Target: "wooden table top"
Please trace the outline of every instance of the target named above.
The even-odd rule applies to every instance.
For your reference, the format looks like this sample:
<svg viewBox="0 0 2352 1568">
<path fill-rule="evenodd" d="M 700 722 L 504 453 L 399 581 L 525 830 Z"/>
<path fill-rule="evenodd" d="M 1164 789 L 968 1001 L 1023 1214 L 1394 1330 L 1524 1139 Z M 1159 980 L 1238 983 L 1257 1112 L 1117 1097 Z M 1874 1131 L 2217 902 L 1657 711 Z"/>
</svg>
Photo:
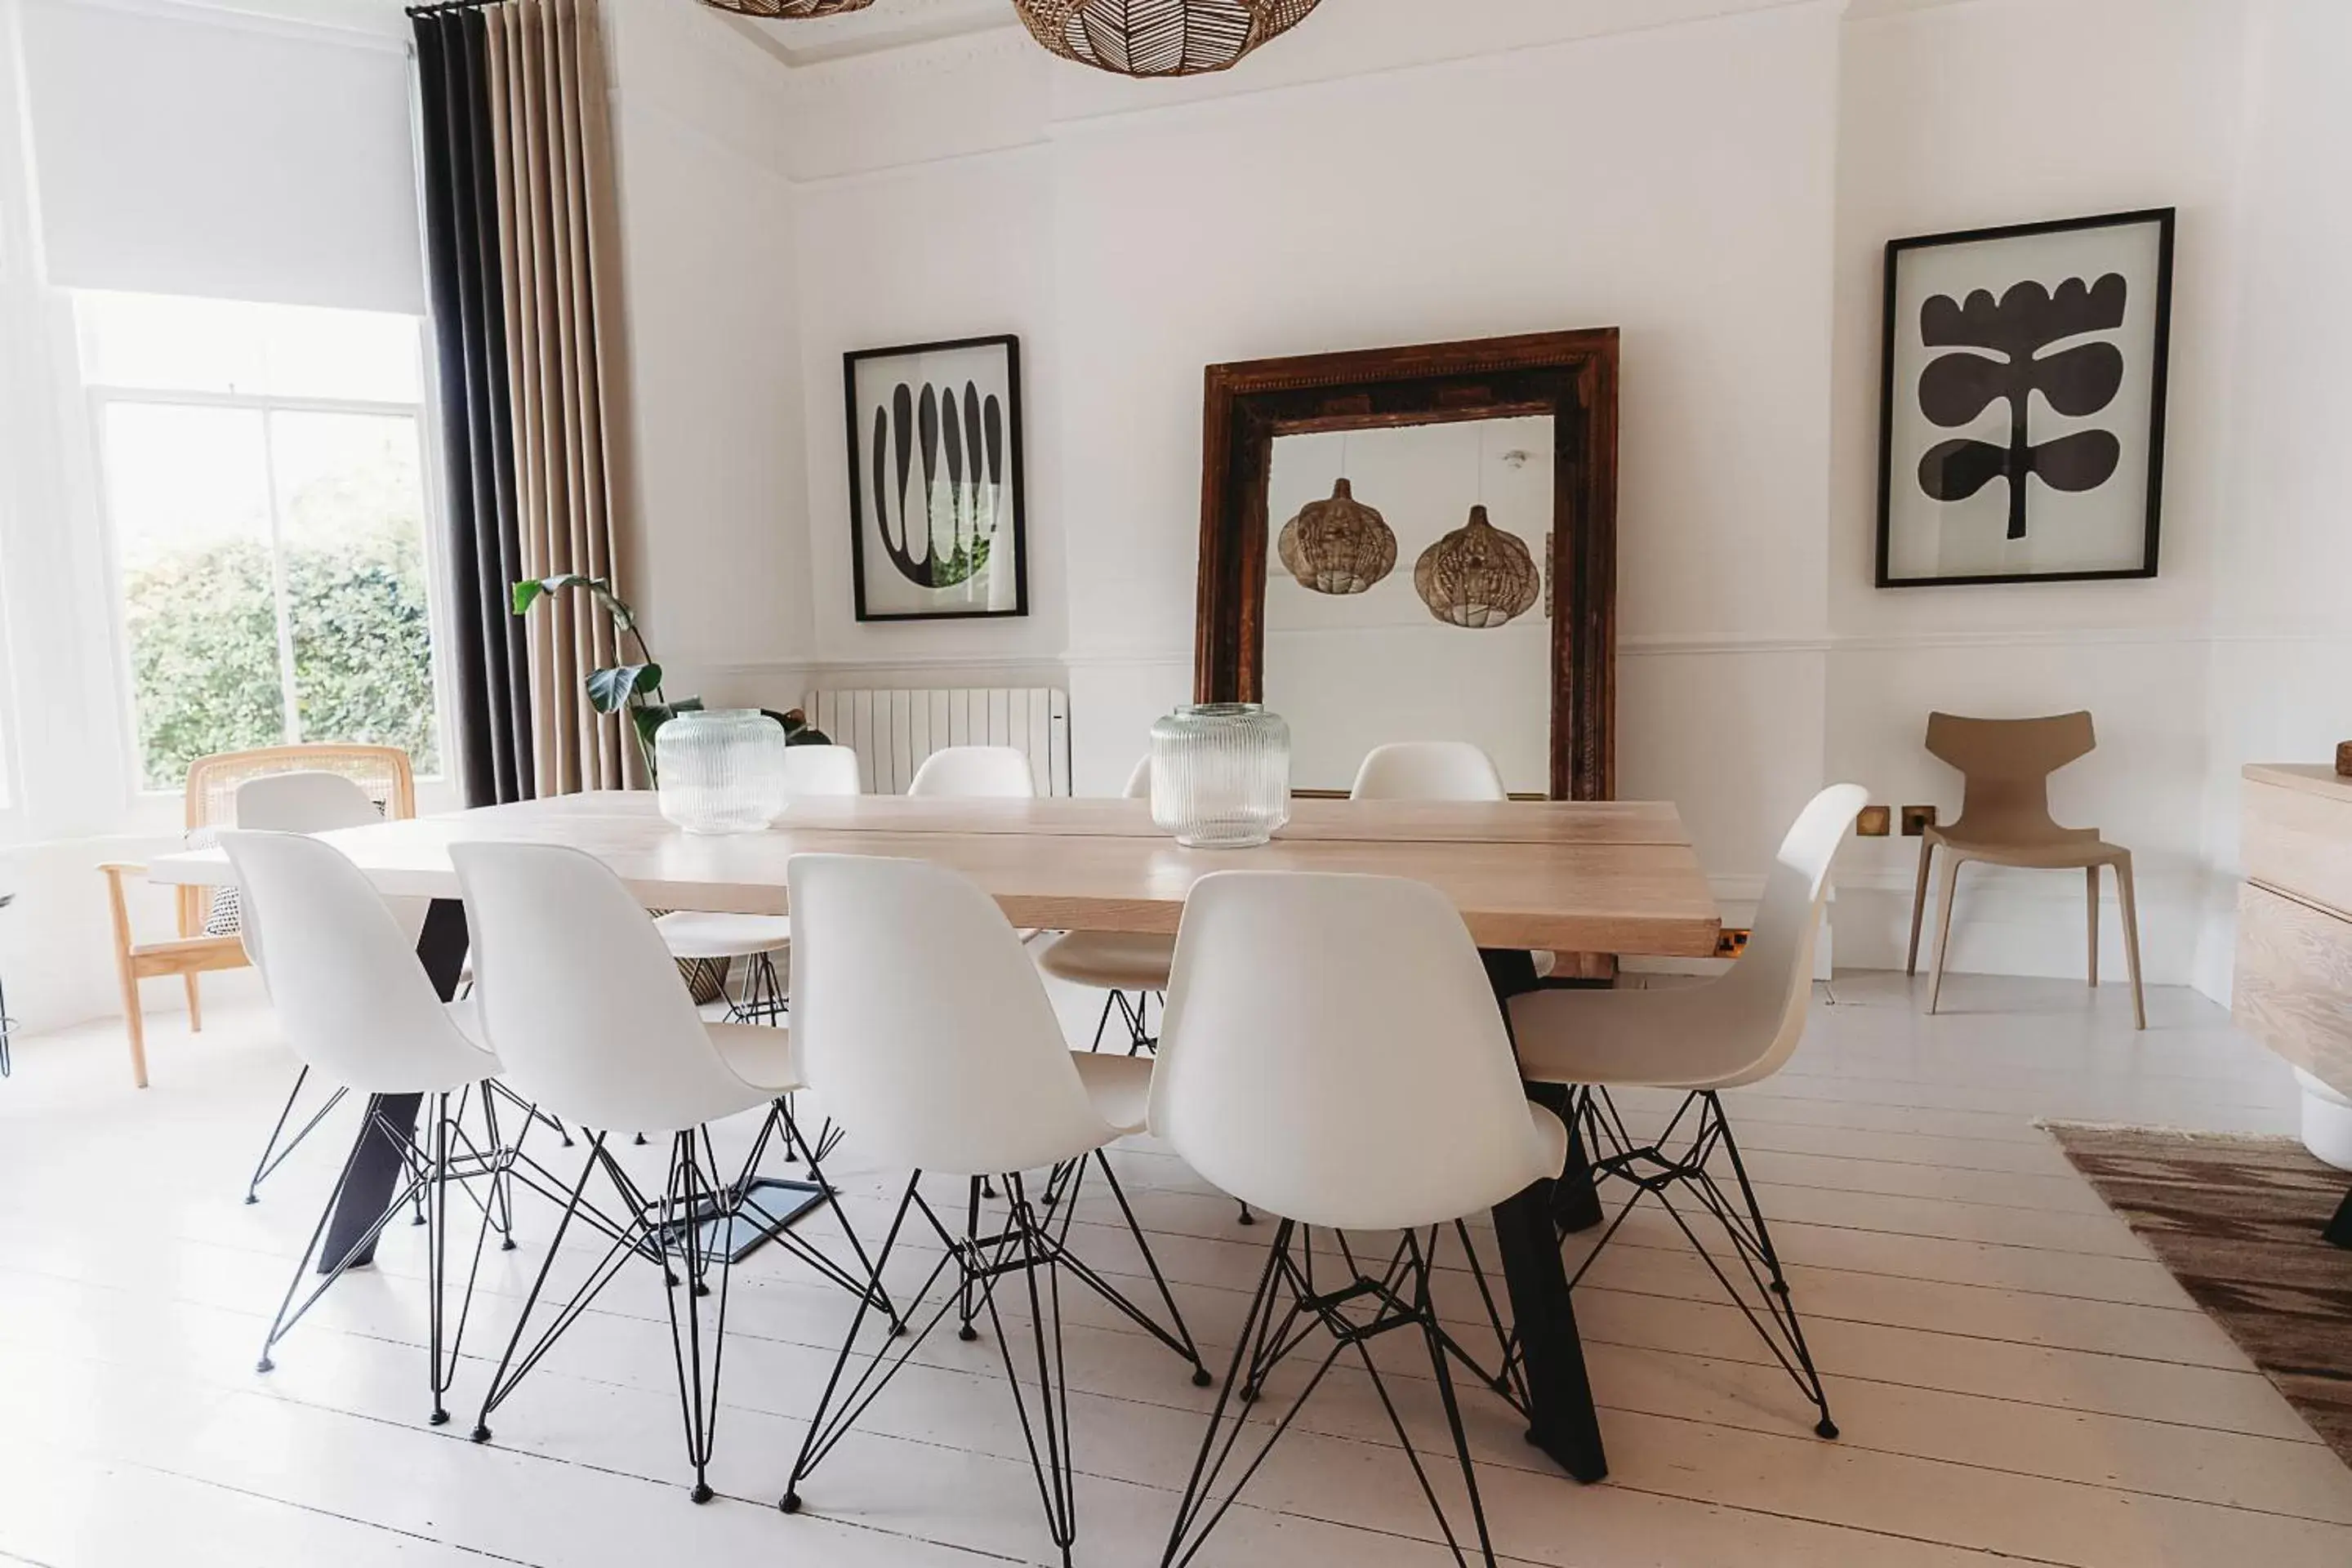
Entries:
<svg viewBox="0 0 2352 1568">
<path fill-rule="evenodd" d="M 457 896 L 447 846 L 468 839 L 570 844 L 607 863 L 647 906 L 752 913 L 786 913 L 785 863 L 793 853 L 842 851 L 932 859 L 963 873 L 987 890 L 1018 926 L 1172 933 L 1192 881 L 1216 869 L 1285 869 L 1399 875 L 1429 882 L 1452 898 L 1481 946 L 1698 957 L 1714 952 L 1720 918 L 1678 813 L 1666 802 L 1411 803 L 1297 800 L 1293 820 L 1271 845 L 1246 850 L 1186 850 L 1152 826 L 1147 802 L 1088 799 L 953 800 L 881 795 L 796 801 L 783 820 L 762 833 L 707 837 L 684 834 L 662 819 L 647 792 L 602 792 L 380 824 L 326 834 L 387 896 Z M 156 881 L 213 885 L 225 879 L 226 858 L 216 849 L 163 856 L 149 869 Z"/>
</svg>

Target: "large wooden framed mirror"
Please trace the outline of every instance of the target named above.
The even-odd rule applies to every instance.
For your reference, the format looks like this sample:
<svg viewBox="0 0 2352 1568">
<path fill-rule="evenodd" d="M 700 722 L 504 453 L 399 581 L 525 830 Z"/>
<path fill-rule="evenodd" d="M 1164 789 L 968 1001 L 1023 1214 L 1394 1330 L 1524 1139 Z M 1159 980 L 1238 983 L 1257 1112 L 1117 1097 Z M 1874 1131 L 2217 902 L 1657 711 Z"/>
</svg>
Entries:
<svg viewBox="0 0 2352 1568">
<path fill-rule="evenodd" d="M 1471 739 L 1494 753 L 1512 793 L 1565 799 L 1608 799 L 1613 793 L 1613 679 L 1618 331 L 1605 328 L 1212 365 L 1206 368 L 1195 690 L 1199 701 L 1265 701 L 1292 722 L 1294 782 L 1302 794 L 1343 793 L 1366 750 L 1391 739 Z"/>
</svg>

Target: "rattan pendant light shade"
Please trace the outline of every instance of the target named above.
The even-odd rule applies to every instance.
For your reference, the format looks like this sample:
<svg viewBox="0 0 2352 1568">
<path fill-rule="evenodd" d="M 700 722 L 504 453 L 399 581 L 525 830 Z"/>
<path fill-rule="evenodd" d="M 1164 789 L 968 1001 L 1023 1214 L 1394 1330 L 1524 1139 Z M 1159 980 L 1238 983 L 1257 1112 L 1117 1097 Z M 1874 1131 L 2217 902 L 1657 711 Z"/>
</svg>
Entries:
<svg viewBox="0 0 2352 1568">
<path fill-rule="evenodd" d="M 874 0 L 702 0 L 703 4 L 714 8 L 756 18 L 797 20 L 821 18 L 866 9 Z"/>
<path fill-rule="evenodd" d="M 1354 500 L 1349 479 L 1340 478 L 1328 500 L 1308 502 L 1280 530 L 1276 550 L 1282 564 L 1301 585 L 1314 592 L 1338 595 L 1361 594 L 1387 576 L 1396 563 L 1397 539 L 1379 511 Z"/>
<path fill-rule="evenodd" d="M 1435 619 L 1467 629 L 1486 629 L 1503 625 L 1533 606 L 1541 589 L 1541 579 L 1527 544 L 1513 534 L 1493 528 L 1483 505 L 1473 506 L 1467 523 L 1434 542 L 1419 558 L 1414 572 L 1414 587 Z"/>
<path fill-rule="evenodd" d="M 1111 73 L 1140 78 L 1191 75 L 1224 69 L 1261 45 L 1295 26 L 1314 9 L 1318 0 L 1014 0 L 1015 9 L 1036 40 L 1055 54 Z"/>
</svg>

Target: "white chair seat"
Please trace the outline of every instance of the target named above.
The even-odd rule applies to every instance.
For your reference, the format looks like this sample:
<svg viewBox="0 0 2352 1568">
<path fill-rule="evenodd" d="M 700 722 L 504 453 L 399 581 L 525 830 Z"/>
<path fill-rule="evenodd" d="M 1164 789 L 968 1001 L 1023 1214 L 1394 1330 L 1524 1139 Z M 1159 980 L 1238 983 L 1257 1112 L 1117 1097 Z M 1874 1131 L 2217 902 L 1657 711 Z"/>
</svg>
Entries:
<svg viewBox="0 0 2352 1568">
<path fill-rule="evenodd" d="M 659 916 L 654 922 L 670 953 L 678 959 L 705 960 L 744 958 L 782 952 L 789 947 L 792 929 L 789 917 L 679 910 Z"/>
<path fill-rule="evenodd" d="M 804 1088 L 790 1030 L 780 1026 L 711 1022 L 705 1026 L 726 1067 L 765 1100 Z"/>
<path fill-rule="evenodd" d="M 1695 1056 L 1712 1066 L 1710 1042 L 1703 1037 L 1685 1040 L 1679 1026 L 1690 1005 L 1666 1000 L 1671 991 L 1557 989 L 1526 993 L 1510 999 L 1509 1013 L 1524 1076 L 1531 1081 L 1613 1087 L 1636 1085 L 1687 1089 L 1728 1087 L 1727 1081 L 1713 1074 L 1691 1075 L 1676 1068 Z M 1690 1023 L 1694 1033 L 1715 1020 L 1694 1018 Z"/>
<path fill-rule="evenodd" d="M 1530 1117 L 1541 1143 L 1543 1171 L 1556 1178 L 1565 1168 L 1570 1142 L 1569 1129 L 1562 1119 L 1548 1108 L 1529 1102 Z"/>
<path fill-rule="evenodd" d="M 1174 946 L 1173 936 L 1119 932 L 1077 931 L 1066 933 L 1038 952 L 1037 963 L 1046 973 L 1066 982 L 1099 989 L 1125 991 L 1163 991 L 1167 987 Z"/>
<path fill-rule="evenodd" d="M 1143 1131 L 1147 1120 L 1153 1064 L 1148 1057 L 1074 1052 L 1070 1053 L 1087 1094 L 1097 1112 L 1122 1136 Z"/>
</svg>

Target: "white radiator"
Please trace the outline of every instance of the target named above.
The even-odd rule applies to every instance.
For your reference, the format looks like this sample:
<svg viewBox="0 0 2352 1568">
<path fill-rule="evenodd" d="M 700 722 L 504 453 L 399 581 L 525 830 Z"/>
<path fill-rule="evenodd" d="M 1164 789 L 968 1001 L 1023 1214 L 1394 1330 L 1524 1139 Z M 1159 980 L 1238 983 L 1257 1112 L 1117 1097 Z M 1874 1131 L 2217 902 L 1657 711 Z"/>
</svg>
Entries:
<svg viewBox="0 0 2352 1568">
<path fill-rule="evenodd" d="M 1066 797 L 1071 792 L 1068 694 L 1048 688 L 1002 688 L 994 689 L 811 690 L 802 703 L 810 723 L 857 753 L 866 789 L 874 794 L 902 794 L 923 761 L 934 752 L 955 744 L 1012 745 L 1028 755 L 1039 794 Z"/>
</svg>

